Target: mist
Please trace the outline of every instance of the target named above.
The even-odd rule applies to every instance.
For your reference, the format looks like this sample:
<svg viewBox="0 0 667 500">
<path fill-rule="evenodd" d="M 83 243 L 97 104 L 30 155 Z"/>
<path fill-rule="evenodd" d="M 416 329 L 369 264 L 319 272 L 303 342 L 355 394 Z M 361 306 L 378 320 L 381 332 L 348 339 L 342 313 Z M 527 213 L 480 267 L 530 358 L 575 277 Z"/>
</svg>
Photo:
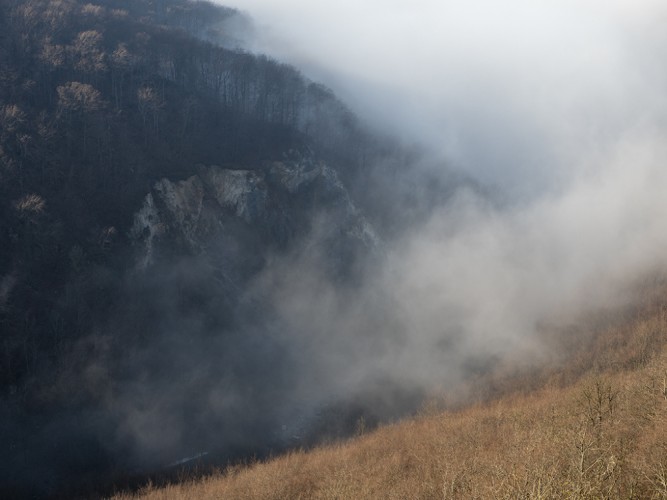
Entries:
<svg viewBox="0 0 667 500">
<path fill-rule="evenodd" d="M 384 239 L 381 234 L 374 249 L 354 263 L 352 280 L 339 275 L 332 246 L 341 213 L 313 213 L 309 232 L 286 252 L 275 252 L 236 298 L 218 297 L 208 264 L 196 258 L 152 270 L 152 284 L 132 302 L 153 301 L 159 321 L 158 341 L 138 348 L 122 371 L 121 389 L 109 401 L 109 412 L 115 412 L 118 439 L 139 466 L 165 464 L 208 451 L 222 451 L 225 457 L 266 449 L 302 445 L 353 431 L 355 417 L 374 422 L 386 421 L 414 412 L 424 398 L 457 394 L 474 372 L 488 368 L 496 360 L 529 367 L 555 355 L 540 334 L 541 325 L 568 325 L 580 312 L 630 303 L 629 285 L 666 265 L 667 248 L 663 214 L 667 212 L 665 159 L 667 116 L 664 24 L 667 9 L 657 2 L 503 2 L 396 2 L 276 2 L 249 0 L 240 5 L 255 22 L 249 47 L 300 67 L 307 76 L 332 88 L 364 122 L 406 144 L 420 144 L 425 159 L 399 175 L 396 183 L 416 178 L 426 169 L 447 187 L 453 170 L 470 179 Z M 381 166 L 376 168 L 375 199 L 390 198 L 405 188 L 390 185 Z M 177 312 L 184 288 L 201 306 L 186 314 Z"/>
<path fill-rule="evenodd" d="M 540 332 L 544 325 L 568 326 L 581 312 L 632 303 L 631 285 L 667 266 L 667 171 L 664 164 L 667 153 L 667 5 L 658 0 L 465 1 L 455 0 L 307 2 L 303 0 L 240 0 L 235 4 L 253 20 L 252 30 L 240 20 L 231 37 L 253 51 L 293 64 L 312 80 L 330 87 L 366 125 L 421 152 L 412 168 L 389 175 L 385 165 L 369 165 L 371 180 L 361 187 L 331 181 L 337 191 L 313 191 L 340 204 L 326 212 L 327 200 L 281 194 L 287 215 L 270 213 L 263 223 L 288 243 L 277 251 L 264 250 L 261 229 L 228 214 L 220 221 L 207 214 L 211 241 L 197 241 L 196 251 L 181 253 L 165 239 L 162 258 L 151 267 L 134 267 L 117 279 L 122 298 L 68 354 L 73 360 L 49 392 L 61 392 L 76 404 L 38 432 L 6 430 L 26 442 L 23 462 L 44 463 L 44 481 L 55 483 L 88 468 L 142 474 L 171 467 L 186 458 L 207 456 L 216 464 L 352 434 L 357 418 L 376 424 L 413 413 L 426 398 L 459 395 L 473 375 L 498 361 L 532 367 L 557 356 Z M 391 231 L 363 234 L 366 253 L 346 250 L 342 229 L 372 227 L 375 220 L 362 209 L 390 207 L 397 216 Z M 0 309 L 15 283 L 11 274 L 0 281 Z M 109 463 L 91 464 L 88 456 L 100 456 Z M 6 417 L 21 429 L 22 415 Z M 17 460 L 6 470 L 24 472 Z M 420 209 L 402 203 L 415 198 Z M 443 187 L 443 196 L 425 192 Z M 21 482 L 33 482 L 31 470 Z"/>
<path fill-rule="evenodd" d="M 253 48 L 294 64 L 310 76 L 329 85 L 364 118 L 409 140 L 425 143 L 448 162 L 517 197 L 561 189 L 585 169 L 605 167 L 591 164 L 591 156 L 614 145 L 626 132 L 637 127 L 664 122 L 665 111 L 663 58 L 665 50 L 664 22 L 667 8 L 658 1 L 527 2 L 514 0 L 500 4 L 489 1 L 422 1 L 408 5 L 397 2 L 274 2 L 248 0 L 237 6 L 248 11 L 258 27 Z"/>
<path fill-rule="evenodd" d="M 541 324 L 566 324 L 583 311 L 622 305 L 633 299 L 625 293 L 631 283 L 665 266 L 667 235 L 663 228 L 667 179 L 664 166 L 667 119 L 667 73 L 664 68 L 667 8 L 658 1 L 512 2 L 378 2 L 276 2 L 249 0 L 238 6 L 248 12 L 258 26 L 252 48 L 298 66 L 310 77 L 331 86 L 367 123 L 408 143 L 420 143 L 442 167 L 443 177 L 454 168 L 479 182 L 486 194 L 465 187 L 385 245 L 383 258 L 365 270 L 359 288 L 345 288 L 324 274 L 316 252 L 276 260 L 257 281 L 255 291 L 276 308 L 296 352 L 304 354 L 293 393 L 297 399 L 327 401 L 393 384 L 430 394 L 464 381 L 472 364 L 498 358 L 537 364 L 548 352 L 538 333 Z"/>
</svg>

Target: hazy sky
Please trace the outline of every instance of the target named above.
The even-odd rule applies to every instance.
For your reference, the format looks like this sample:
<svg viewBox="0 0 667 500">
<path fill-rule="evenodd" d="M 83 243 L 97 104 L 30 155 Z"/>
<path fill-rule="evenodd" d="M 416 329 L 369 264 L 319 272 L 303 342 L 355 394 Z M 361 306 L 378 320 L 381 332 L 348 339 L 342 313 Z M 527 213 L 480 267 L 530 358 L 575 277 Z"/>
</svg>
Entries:
<svg viewBox="0 0 667 500">
<path fill-rule="evenodd" d="M 663 66 L 667 50 L 667 3 L 659 0 L 504 0 L 418 0 L 410 2 L 389 0 L 339 1 L 275 0 L 236 0 L 236 6 L 252 15 L 260 35 L 254 48 L 295 64 L 312 77 L 329 85 L 366 119 L 398 132 L 407 139 L 424 141 L 455 164 L 492 183 L 521 192 L 562 185 L 594 155 L 628 131 L 664 119 L 666 78 Z"/>
</svg>

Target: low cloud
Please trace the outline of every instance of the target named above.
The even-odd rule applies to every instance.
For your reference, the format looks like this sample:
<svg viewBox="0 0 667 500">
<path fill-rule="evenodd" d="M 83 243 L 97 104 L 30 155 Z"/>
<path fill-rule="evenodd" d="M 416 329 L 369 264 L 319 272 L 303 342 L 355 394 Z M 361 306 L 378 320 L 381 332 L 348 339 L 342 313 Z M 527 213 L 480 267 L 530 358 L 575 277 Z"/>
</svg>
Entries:
<svg viewBox="0 0 667 500">
<path fill-rule="evenodd" d="M 667 72 L 665 68 L 667 6 L 658 1 L 512 1 L 384 2 L 320 2 L 247 0 L 243 5 L 259 26 L 254 48 L 295 64 L 309 76 L 332 86 L 366 121 L 405 140 L 423 143 L 442 164 L 461 170 L 481 183 L 499 204 L 471 189 L 463 189 L 402 236 L 390 241 L 381 265 L 370 267 L 361 287 L 346 290 L 318 273 L 318 264 L 299 258 L 269 267 L 260 283 L 304 354 L 304 381 L 327 392 L 344 392 L 384 376 L 428 389 L 463 377 L 469 360 L 519 352 L 540 353 L 539 324 L 566 321 L 584 309 L 623 303 L 626 284 L 665 265 L 667 234 L 663 228 L 667 118 Z"/>
<path fill-rule="evenodd" d="M 383 258 L 368 268 L 361 285 L 343 286 L 325 274 L 319 256 L 299 254 L 273 262 L 259 278 L 253 290 L 275 309 L 290 347 L 301 356 L 293 392 L 305 401 L 343 399 L 356 391 L 372 390 L 379 381 L 400 384 L 428 393 L 464 381 L 471 363 L 499 358 L 520 363 L 526 355 L 538 358 L 546 349 L 539 334 L 540 324 L 568 326 L 580 312 L 627 303 L 633 298 L 626 295 L 630 284 L 666 265 L 667 233 L 663 228 L 667 202 L 662 195 L 667 178 L 662 161 L 667 150 L 650 132 L 624 137 L 606 157 L 598 158 L 606 164 L 604 175 L 592 172 L 574 181 L 566 192 L 540 197 L 527 205 L 499 207 L 472 189 L 462 189 L 446 204 L 435 210 L 421 226 L 393 242 Z"/>
<path fill-rule="evenodd" d="M 666 265 L 667 241 L 663 214 L 667 213 L 666 127 L 667 117 L 664 22 L 666 9 L 658 2 L 547 1 L 473 2 L 320 2 L 247 0 L 242 6 L 257 22 L 255 48 L 303 68 L 307 75 L 333 87 L 365 121 L 408 142 L 420 142 L 440 166 L 444 186 L 457 168 L 477 182 L 465 184 L 407 221 L 410 227 L 394 229 L 364 265 L 352 266 L 355 279 L 341 279 L 332 271 L 331 234 L 338 226 L 322 216 L 312 221 L 313 232 L 289 252 L 271 256 L 247 289 L 229 291 L 230 297 L 215 296 L 221 288 L 204 255 L 154 269 L 141 290 L 134 282 L 128 304 L 142 304 L 139 316 L 156 336 L 127 354 L 123 345 L 120 373 L 109 375 L 108 411 L 113 414 L 114 446 L 127 451 L 136 467 L 156 468 L 207 451 L 225 458 L 307 442 L 311 435 L 327 435 L 326 426 L 356 413 L 387 420 L 415 409 L 421 397 L 450 392 L 479 365 L 500 358 L 517 363 L 546 354 L 538 331 L 543 324 L 566 324 L 582 310 L 625 303 L 626 284 Z M 379 166 L 376 199 L 410 190 L 410 172 L 397 176 L 407 187 L 392 187 Z M 140 332 L 138 319 L 126 326 L 119 320 L 121 329 Z M 431 164 L 427 175 L 440 175 Z"/>
<path fill-rule="evenodd" d="M 667 6 L 654 0 L 602 2 L 598 0 L 530 2 L 522 0 L 499 3 L 486 0 L 441 2 L 430 0 L 410 3 L 370 1 L 321 2 L 248 0 L 238 7 L 246 9 L 259 26 L 254 48 L 295 64 L 311 76 L 331 86 L 367 120 L 409 139 L 425 143 L 446 161 L 469 172 L 485 182 L 525 197 L 564 186 L 582 167 L 581 157 L 613 146 L 628 130 L 660 120 L 664 127 L 666 74 L 663 63 L 667 45 L 662 27 L 667 16 Z"/>
</svg>

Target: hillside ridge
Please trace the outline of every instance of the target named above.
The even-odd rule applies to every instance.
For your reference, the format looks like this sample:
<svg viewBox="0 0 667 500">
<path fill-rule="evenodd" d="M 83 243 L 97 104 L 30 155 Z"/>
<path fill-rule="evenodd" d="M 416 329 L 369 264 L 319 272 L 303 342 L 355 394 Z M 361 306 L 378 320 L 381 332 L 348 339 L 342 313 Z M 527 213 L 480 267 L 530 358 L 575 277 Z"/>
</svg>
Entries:
<svg viewBox="0 0 667 500">
<path fill-rule="evenodd" d="M 568 361 L 526 370 L 519 374 L 494 373 L 469 387 L 467 403 L 456 402 L 458 409 L 442 410 L 447 400 L 431 400 L 417 416 L 366 433 L 361 420 L 358 437 L 309 450 L 294 451 L 256 464 L 233 466 L 208 475 L 163 486 L 147 484 L 135 494 L 117 494 L 113 499 L 237 498 L 241 499 L 334 498 L 525 498 L 538 499 L 577 498 L 667 498 L 667 305 L 664 286 L 645 295 L 640 304 L 626 311 L 609 310 L 581 325 L 589 333 L 570 346 Z"/>
</svg>

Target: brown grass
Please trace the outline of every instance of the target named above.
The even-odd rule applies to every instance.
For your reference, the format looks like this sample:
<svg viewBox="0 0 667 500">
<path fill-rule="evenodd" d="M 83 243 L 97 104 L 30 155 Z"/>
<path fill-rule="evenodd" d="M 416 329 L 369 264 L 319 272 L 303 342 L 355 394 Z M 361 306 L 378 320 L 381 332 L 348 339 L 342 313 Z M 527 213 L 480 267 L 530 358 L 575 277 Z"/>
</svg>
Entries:
<svg viewBox="0 0 667 500">
<path fill-rule="evenodd" d="M 607 498 L 667 499 L 667 299 L 661 288 L 641 305 L 568 331 L 561 331 L 550 340 L 559 351 L 568 354 L 542 366 L 515 372 L 504 366 L 476 382 L 478 402 L 455 411 L 425 412 L 416 418 L 382 428 L 349 441 L 307 452 L 295 451 L 269 461 L 245 467 L 233 467 L 207 477 L 158 488 L 148 485 L 135 495 L 121 494 L 114 499 L 246 499 L 479 498 L 574 499 Z"/>
</svg>

